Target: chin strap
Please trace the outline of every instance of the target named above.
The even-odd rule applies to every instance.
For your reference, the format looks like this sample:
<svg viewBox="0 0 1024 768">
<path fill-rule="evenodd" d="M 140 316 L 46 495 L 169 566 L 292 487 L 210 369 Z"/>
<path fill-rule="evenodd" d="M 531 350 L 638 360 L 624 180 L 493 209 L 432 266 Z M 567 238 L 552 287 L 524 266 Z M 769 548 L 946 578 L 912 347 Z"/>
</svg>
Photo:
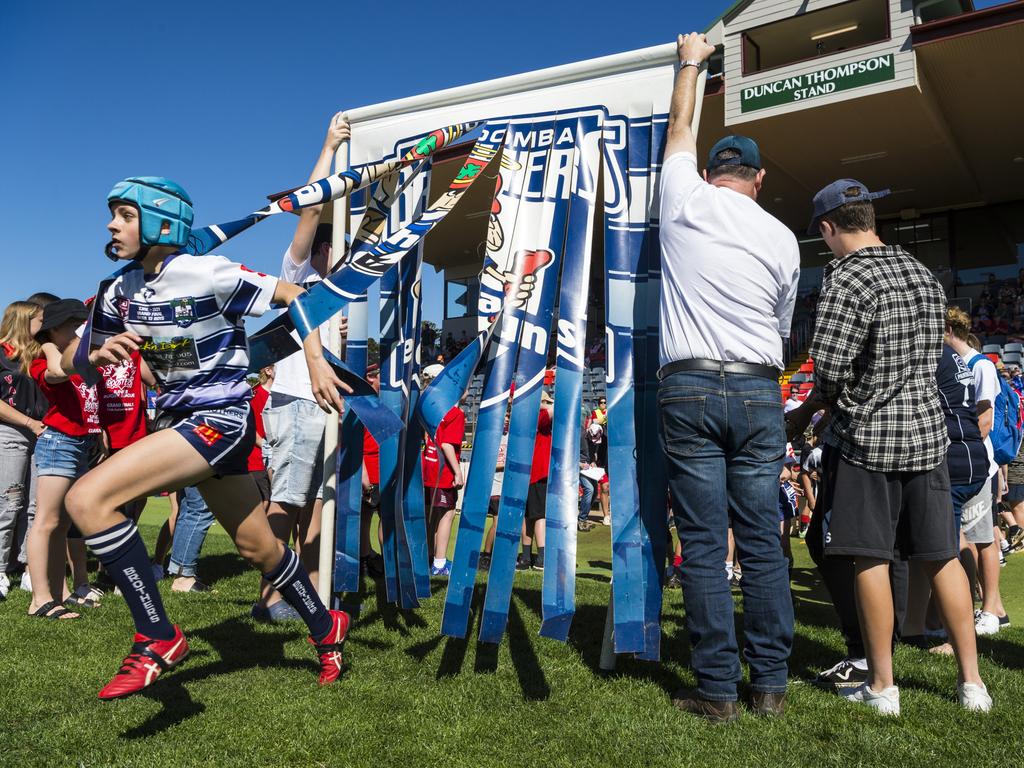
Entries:
<svg viewBox="0 0 1024 768">
<path fill-rule="evenodd" d="M 115 262 L 124 261 L 119 257 L 118 257 L 112 243 L 108 243 L 105 247 L 104 252 L 107 258 Z M 130 260 L 134 263 L 138 263 L 144 260 L 151 246 L 147 245 L 142 245 L 136 257 Z"/>
</svg>

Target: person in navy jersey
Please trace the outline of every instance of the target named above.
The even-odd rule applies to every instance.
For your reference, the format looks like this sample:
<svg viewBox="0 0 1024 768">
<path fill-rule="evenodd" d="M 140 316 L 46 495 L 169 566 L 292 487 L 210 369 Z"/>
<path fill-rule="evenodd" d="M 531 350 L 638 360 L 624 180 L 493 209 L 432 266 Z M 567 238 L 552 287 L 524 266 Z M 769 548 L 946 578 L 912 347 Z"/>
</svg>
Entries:
<svg viewBox="0 0 1024 768">
<path fill-rule="evenodd" d="M 944 344 L 936 374 L 939 397 L 950 442 L 946 458 L 947 467 L 950 477 L 953 517 L 951 522 L 960 538 L 961 518 L 964 506 L 987 486 L 988 458 L 978 421 L 973 373 L 963 359 L 948 344 Z M 926 576 L 911 562 L 906 615 L 903 625 L 903 642 L 926 647 L 929 643 L 925 622 L 930 600 L 930 590 Z M 936 653 L 953 654 L 952 644 L 945 643 L 933 649 Z M 961 538 L 961 550 L 967 545 Z"/>
<path fill-rule="evenodd" d="M 973 374 L 965 362 L 948 344 L 944 344 L 936 376 L 939 392 L 940 403 L 944 414 L 950 441 L 946 461 L 950 477 L 955 525 L 958 536 L 960 532 L 960 520 L 964 504 L 982 490 L 987 480 L 988 459 L 975 408 L 976 400 Z"/>
<path fill-rule="evenodd" d="M 256 435 L 247 376 L 249 357 L 243 316 L 260 316 L 273 304 L 291 304 L 304 290 L 298 286 L 248 269 L 219 256 L 191 256 L 180 251 L 188 242 L 193 215 L 191 198 L 178 184 L 160 177 L 133 177 L 117 184 L 108 195 L 110 241 L 106 255 L 126 264 L 97 294 L 81 353 L 77 339 L 66 348 L 60 364 L 65 371 L 94 375 L 96 368 L 125 360 L 138 350 L 161 386 L 157 406 L 162 412 L 165 427 L 124 448 L 80 478 L 67 494 L 66 507 L 88 544 L 122 592 L 137 627 L 132 649 L 114 678 L 98 693 L 105 700 L 137 693 L 187 657 L 190 648 L 180 629 L 168 621 L 145 547 L 135 524 L 118 511 L 126 502 L 158 492 L 194 485 L 245 558 L 256 566 L 306 622 L 320 661 L 320 684 L 334 682 L 342 672 L 342 646 L 349 627 L 348 614 L 325 608 L 296 554 L 275 538 L 267 520 L 264 502 L 247 466 Z M 324 358 L 319 333 L 314 330 L 303 344 L 315 401 L 325 411 L 342 409 L 340 382 Z"/>
</svg>

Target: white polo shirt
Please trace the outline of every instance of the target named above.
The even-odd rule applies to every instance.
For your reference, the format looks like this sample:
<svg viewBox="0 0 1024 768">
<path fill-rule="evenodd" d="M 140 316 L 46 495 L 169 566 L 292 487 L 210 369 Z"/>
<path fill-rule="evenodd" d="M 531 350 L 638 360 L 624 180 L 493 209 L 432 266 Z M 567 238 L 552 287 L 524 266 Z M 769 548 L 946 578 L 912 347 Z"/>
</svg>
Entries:
<svg viewBox="0 0 1024 768">
<path fill-rule="evenodd" d="M 782 339 L 789 336 L 800 272 L 799 248 L 793 232 L 763 209 L 754 200 L 731 189 L 710 185 L 698 173 L 695 155 L 683 151 L 667 157 L 661 174 L 660 237 L 662 255 L 660 353 L 661 366 L 685 358 L 764 364 L 783 369 Z"/>
<path fill-rule="evenodd" d="M 275 375 L 271 394 L 282 394 L 297 398 L 314 401 L 309 373 L 304 353 L 300 350 L 275 363 Z M 290 254 L 290 247 L 284 252 L 280 277 L 283 281 L 303 286 L 308 286 L 322 279 L 318 272 L 314 269 L 309 258 L 297 265 Z M 320 326 L 321 341 L 325 344 L 329 336 L 329 323 L 325 323 Z M 291 335 L 301 346 L 301 338 L 294 329 Z"/>
</svg>

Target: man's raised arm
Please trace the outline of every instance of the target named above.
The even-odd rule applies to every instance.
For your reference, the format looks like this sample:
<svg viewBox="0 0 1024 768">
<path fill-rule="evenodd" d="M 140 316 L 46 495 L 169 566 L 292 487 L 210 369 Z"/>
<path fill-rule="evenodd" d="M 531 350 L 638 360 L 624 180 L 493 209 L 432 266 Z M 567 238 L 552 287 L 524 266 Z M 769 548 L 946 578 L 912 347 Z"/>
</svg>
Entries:
<svg viewBox="0 0 1024 768">
<path fill-rule="evenodd" d="M 696 86 L 699 68 L 714 52 L 714 47 L 708 43 L 705 34 L 693 32 L 686 35 L 679 35 L 677 39 L 677 49 L 680 62 L 680 67 L 676 74 L 671 102 L 664 158 L 679 152 L 688 152 L 696 155 L 696 141 L 692 128 L 696 97 Z"/>
</svg>

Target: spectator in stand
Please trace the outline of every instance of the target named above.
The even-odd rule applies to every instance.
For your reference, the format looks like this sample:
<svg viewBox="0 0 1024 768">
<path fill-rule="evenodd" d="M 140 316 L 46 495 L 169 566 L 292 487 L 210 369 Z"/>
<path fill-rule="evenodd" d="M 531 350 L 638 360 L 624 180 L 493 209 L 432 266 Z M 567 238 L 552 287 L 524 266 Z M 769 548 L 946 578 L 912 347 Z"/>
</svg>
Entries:
<svg viewBox="0 0 1024 768">
<path fill-rule="evenodd" d="M 605 430 L 607 426 L 607 402 L 605 396 L 598 399 L 597 405 L 590 414 L 590 424 L 595 422 L 600 425 Z"/>
<path fill-rule="evenodd" d="M 364 429 L 363 446 L 363 458 L 361 520 L 360 571 L 378 579 L 384 575 L 383 557 L 372 549 L 370 541 L 370 532 L 373 514 L 377 514 L 379 522 L 380 502 L 380 470 L 379 447 L 371 433 Z M 378 363 L 367 366 L 366 378 L 373 388 L 375 392 L 379 392 L 380 374 Z M 378 522 L 378 543 L 382 547 L 383 530 Z M 429 380 L 425 379 L 424 387 Z"/>
<path fill-rule="evenodd" d="M 48 305 L 43 311 L 42 323 L 36 337 L 41 346 L 41 354 L 30 364 L 30 374 L 48 401 L 49 407 L 42 421 L 47 428 L 38 436 L 35 452 L 38 474 L 38 493 L 36 514 L 28 538 L 28 566 L 31 578 L 32 598 L 28 611 L 31 616 L 53 619 L 78 619 L 79 614 L 62 605 L 70 596 L 65 579 L 66 548 L 70 521 L 64 505 L 65 496 L 75 480 L 87 472 L 100 430 L 97 393 L 94 387 L 87 386 L 78 375 L 67 376 L 60 367 L 61 352 L 76 338 L 75 331 L 89 317 L 85 304 L 75 299 L 63 299 Z"/>
<path fill-rule="evenodd" d="M 34 337 L 42 324 L 42 311 L 35 303 L 17 301 L 6 307 L 0 326 L 0 601 L 7 597 L 10 587 L 8 572 L 18 560 L 19 544 L 17 535 L 20 519 L 26 515 L 30 494 L 31 461 L 37 438 L 46 429 L 41 420 L 47 414 L 48 404 L 30 375 L 30 367 L 33 360 L 41 354 L 41 347 Z"/>
<path fill-rule="evenodd" d="M 994 452 L 989 435 L 993 426 L 995 401 L 1000 391 L 999 378 L 994 363 L 976 350 L 980 343 L 970 333 L 970 320 L 962 309 L 951 307 L 946 311 L 945 326 L 945 341 L 966 363 L 973 375 L 976 397 L 976 409 L 980 432 L 985 441 L 989 464 L 987 476 L 991 484 L 964 505 L 962 527 L 967 542 L 977 555 L 978 573 L 983 595 L 982 609 L 976 616 L 975 623 L 977 635 L 993 635 L 1009 625 L 1009 620 L 1002 602 L 1000 588 L 1000 549 L 996 544 L 998 533 L 998 509 L 1001 493 L 999 468 L 994 459 Z"/>
<path fill-rule="evenodd" d="M 521 541 L 522 550 L 516 566 L 517 570 L 544 570 L 545 522 L 547 483 L 549 471 L 554 400 L 546 390 L 541 393 L 541 404 L 531 466 L 530 481 L 527 495 Z M 535 540 L 537 547 L 536 559 L 532 554 L 532 545 Z"/>
<path fill-rule="evenodd" d="M 824 474 L 814 518 L 822 521 L 824 559 L 852 559 L 860 628 L 867 657 L 867 678 L 862 686 L 844 692 L 845 697 L 893 717 L 900 714 L 899 690 L 893 678 L 892 647 L 895 619 L 890 565 L 898 548 L 899 558 L 917 560 L 927 574 L 956 653 L 959 670 L 957 694 L 963 708 L 987 712 L 993 704 L 978 671 L 971 602 L 966 576 L 956 557 L 949 474 L 945 463 L 948 441 L 935 378 L 942 351 L 945 293 L 936 278 L 918 261 L 898 247 L 884 245 L 876 233 L 873 201 L 888 192 L 872 193 L 857 181 L 842 178 L 817 193 L 809 233 L 819 233 L 836 258 L 827 265 L 811 353 L 815 362 L 815 388 L 805 405 L 787 415 L 791 434 L 803 431 L 814 411 L 823 406 L 831 409 L 822 461 Z"/>
<path fill-rule="evenodd" d="M 790 387 L 788 396 L 784 408 L 784 412 L 788 413 L 790 411 L 801 406 L 801 401 L 799 397 L 798 387 L 794 385 Z"/>
<path fill-rule="evenodd" d="M 318 579 L 319 542 L 323 489 L 324 440 L 326 415 L 316 403 L 303 352 L 299 351 L 278 362 L 268 408 L 272 429 L 271 500 L 267 517 L 277 538 L 286 545 L 296 530 L 295 544 L 301 561 L 314 585 Z M 301 209 L 292 239 L 282 258 L 281 280 L 306 287 L 321 280 L 330 268 L 332 256 L 332 226 L 319 223 L 323 206 L 311 206 Z M 351 135 L 349 126 L 340 113 L 333 117 L 320 153 L 309 177 L 310 183 L 330 174 L 336 150 Z M 267 616 L 272 621 L 298 616 L 283 600 L 279 592 L 264 585 L 263 596 L 253 608 L 254 615 Z M 318 328 L 325 345 L 329 339 L 329 322 Z"/>
<path fill-rule="evenodd" d="M 442 419 L 435 435 L 426 437 L 422 457 L 422 471 L 426 503 L 428 527 L 428 539 L 432 555 L 431 576 L 448 576 L 450 572 L 447 556 L 452 523 L 457 505 L 458 491 L 465 484 L 460 460 L 461 448 L 465 435 L 465 412 L 456 404 Z"/>
</svg>

